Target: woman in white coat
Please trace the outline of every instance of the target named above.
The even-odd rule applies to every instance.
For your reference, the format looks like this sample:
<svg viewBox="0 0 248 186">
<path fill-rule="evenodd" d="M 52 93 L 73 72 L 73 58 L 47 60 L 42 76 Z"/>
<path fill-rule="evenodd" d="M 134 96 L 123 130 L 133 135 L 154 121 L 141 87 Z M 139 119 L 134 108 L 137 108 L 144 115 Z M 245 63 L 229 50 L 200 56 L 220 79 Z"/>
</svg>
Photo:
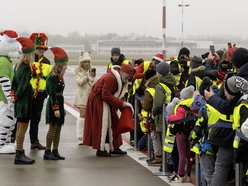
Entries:
<svg viewBox="0 0 248 186">
<path fill-rule="evenodd" d="M 78 89 L 76 96 L 74 105 L 79 109 L 80 113 L 80 117 L 78 119 L 77 117 L 76 125 L 78 144 L 82 145 L 83 134 L 84 122 L 85 115 L 87 102 L 89 93 L 90 93 L 92 87 L 95 79 L 95 72 L 96 71 L 91 68 L 91 60 L 90 53 L 86 52 L 82 52 L 80 57 L 79 58 L 79 65 L 75 70 L 75 78 Z"/>
</svg>

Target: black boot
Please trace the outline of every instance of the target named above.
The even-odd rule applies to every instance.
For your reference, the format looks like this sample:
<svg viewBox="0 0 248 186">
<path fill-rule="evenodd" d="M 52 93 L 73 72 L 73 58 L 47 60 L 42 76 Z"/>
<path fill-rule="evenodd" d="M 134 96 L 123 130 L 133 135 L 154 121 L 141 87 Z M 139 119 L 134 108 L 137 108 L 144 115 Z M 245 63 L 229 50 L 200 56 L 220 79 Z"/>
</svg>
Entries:
<svg viewBox="0 0 248 186">
<path fill-rule="evenodd" d="M 54 149 L 52 152 L 54 156 L 58 158 L 58 160 L 65 160 L 65 157 L 60 156 L 59 152 L 57 152 L 59 151 Z"/>
<path fill-rule="evenodd" d="M 52 150 L 45 150 L 45 152 L 43 158 L 45 160 L 58 160 L 58 158 L 54 156 L 52 152 L 50 151 Z"/>
<path fill-rule="evenodd" d="M 35 160 L 33 160 L 27 157 L 26 156 L 23 150 L 16 150 L 15 161 L 14 159 L 14 164 L 31 164 L 35 163 Z"/>
</svg>

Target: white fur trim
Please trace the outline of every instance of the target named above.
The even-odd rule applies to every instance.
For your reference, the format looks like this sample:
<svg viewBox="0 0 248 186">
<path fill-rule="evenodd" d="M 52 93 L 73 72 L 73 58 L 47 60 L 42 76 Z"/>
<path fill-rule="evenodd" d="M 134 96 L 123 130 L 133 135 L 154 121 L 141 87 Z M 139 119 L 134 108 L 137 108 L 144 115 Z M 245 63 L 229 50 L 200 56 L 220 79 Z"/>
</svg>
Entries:
<svg viewBox="0 0 248 186">
<path fill-rule="evenodd" d="M 100 150 L 103 151 L 105 150 L 105 140 L 107 135 L 107 131 L 109 131 L 109 138 L 110 144 L 112 144 L 111 142 L 113 141 L 112 132 L 112 130 L 110 133 L 111 127 L 111 112 L 110 107 L 107 103 L 103 101 L 103 106 L 102 123 L 101 137 L 100 146 Z M 112 145 L 110 145 L 111 148 Z"/>
<path fill-rule="evenodd" d="M 117 81 L 118 85 L 118 89 L 116 93 L 113 95 L 116 97 L 122 99 L 124 96 L 127 90 L 128 84 L 129 83 L 126 83 L 123 85 L 120 74 L 116 69 L 115 71 L 115 68 L 119 68 L 120 70 L 120 66 L 116 65 L 114 65 L 113 67 L 112 65 L 111 71 L 114 75 Z"/>
<path fill-rule="evenodd" d="M 152 58 L 155 59 L 161 62 L 162 62 L 165 61 L 160 58 L 155 56 Z"/>
</svg>

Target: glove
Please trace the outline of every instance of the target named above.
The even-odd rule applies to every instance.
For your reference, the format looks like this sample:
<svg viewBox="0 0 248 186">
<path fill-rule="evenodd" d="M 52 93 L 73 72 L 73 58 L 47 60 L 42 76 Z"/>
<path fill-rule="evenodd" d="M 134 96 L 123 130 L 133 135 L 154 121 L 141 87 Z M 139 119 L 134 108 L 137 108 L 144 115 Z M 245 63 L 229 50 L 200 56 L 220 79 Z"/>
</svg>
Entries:
<svg viewBox="0 0 248 186">
<path fill-rule="evenodd" d="M 132 113 L 132 116 L 134 114 L 134 110 L 132 105 L 128 102 L 124 102 L 124 107 L 129 107 L 131 109 Z"/>
</svg>

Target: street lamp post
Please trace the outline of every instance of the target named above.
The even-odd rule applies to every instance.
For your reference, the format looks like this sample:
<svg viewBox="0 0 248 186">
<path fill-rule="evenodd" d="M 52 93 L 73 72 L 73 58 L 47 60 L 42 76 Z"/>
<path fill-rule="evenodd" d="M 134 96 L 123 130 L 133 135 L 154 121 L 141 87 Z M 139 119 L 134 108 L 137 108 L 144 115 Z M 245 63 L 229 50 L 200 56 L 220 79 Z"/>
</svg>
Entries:
<svg viewBox="0 0 248 186">
<path fill-rule="evenodd" d="M 182 8 L 182 13 L 181 28 L 181 47 L 183 47 L 184 33 L 184 7 L 188 7 L 191 5 L 189 4 L 184 4 L 184 0 L 182 0 L 182 3 L 178 5 L 178 6 Z"/>
</svg>

